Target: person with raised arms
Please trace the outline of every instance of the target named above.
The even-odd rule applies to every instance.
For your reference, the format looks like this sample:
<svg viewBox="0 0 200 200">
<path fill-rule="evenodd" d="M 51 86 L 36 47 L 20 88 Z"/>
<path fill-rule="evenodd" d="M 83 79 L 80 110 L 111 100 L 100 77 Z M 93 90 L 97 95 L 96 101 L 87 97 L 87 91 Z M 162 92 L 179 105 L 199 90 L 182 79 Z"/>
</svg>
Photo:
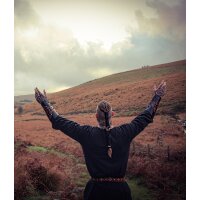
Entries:
<svg viewBox="0 0 200 200">
<path fill-rule="evenodd" d="M 154 96 L 144 111 L 141 113 L 130 122 L 116 127 L 112 126 L 112 119 L 113 113 L 112 108 L 109 102 L 103 100 L 97 105 L 96 112 L 96 118 L 99 125 L 95 127 L 87 125 L 81 125 L 73 121 L 60 116 L 49 102 L 45 90 L 42 94 L 37 87 L 35 89 L 35 97 L 37 101 L 43 108 L 52 124 L 53 129 L 59 130 L 61 131 L 81 144 L 87 168 L 91 177 L 86 186 L 84 192 L 84 200 L 131 200 L 131 191 L 124 177 L 126 172 L 127 165 L 129 154 L 130 143 L 148 124 L 153 122 L 153 119 L 160 101 L 166 92 L 166 82 L 162 81 L 158 87 L 154 86 Z"/>
</svg>

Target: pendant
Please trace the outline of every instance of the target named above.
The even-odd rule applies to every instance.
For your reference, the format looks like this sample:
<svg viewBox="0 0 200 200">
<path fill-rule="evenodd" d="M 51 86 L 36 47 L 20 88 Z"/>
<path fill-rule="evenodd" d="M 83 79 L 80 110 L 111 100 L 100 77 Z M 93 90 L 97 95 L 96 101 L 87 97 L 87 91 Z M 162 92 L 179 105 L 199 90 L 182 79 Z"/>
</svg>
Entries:
<svg viewBox="0 0 200 200">
<path fill-rule="evenodd" d="M 112 157 L 112 148 L 110 146 L 108 149 L 108 155 L 111 159 Z"/>
</svg>

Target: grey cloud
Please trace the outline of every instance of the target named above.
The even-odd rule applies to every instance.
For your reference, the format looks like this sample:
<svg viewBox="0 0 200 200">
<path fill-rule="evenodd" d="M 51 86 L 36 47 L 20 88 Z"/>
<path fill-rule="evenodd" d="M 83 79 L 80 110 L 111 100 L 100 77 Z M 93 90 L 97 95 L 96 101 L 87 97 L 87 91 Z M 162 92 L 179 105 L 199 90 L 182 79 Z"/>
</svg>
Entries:
<svg viewBox="0 0 200 200">
<path fill-rule="evenodd" d="M 168 1 L 158 0 L 147 0 L 145 4 L 155 10 L 157 17 L 150 17 L 150 18 L 145 16 L 145 11 L 138 9 L 135 13 L 141 31 L 154 35 L 156 34 L 161 36 L 170 38 L 175 40 L 180 39 L 185 39 L 186 19 L 186 5 L 185 0 L 176 0 L 175 3 L 169 3 Z"/>
<path fill-rule="evenodd" d="M 15 64 L 16 68 L 15 77 L 15 85 L 16 91 L 20 91 L 20 87 L 27 91 L 26 93 L 30 93 L 36 85 L 42 88 L 57 88 L 60 86 L 74 86 L 93 79 L 96 78 L 91 72 L 97 71 L 103 68 L 109 69 L 113 73 L 129 70 L 145 65 L 157 64 L 185 58 L 185 48 L 184 43 L 176 42 L 160 38 L 153 38 L 146 36 L 141 36 L 135 37 L 135 36 L 129 41 L 135 44 L 134 48 L 125 49 L 121 54 L 110 55 L 108 54 L 97 54 L 96 52 L 99 47 L 95 46 L 91 46 L 87 53 L 77 45 L 73 50 L 80 53 L 74 54 L 64 51 L 57 51 L 53 50 L 45 54 L 45 59 L 39 59 L 36 57 L 29 63 L 25 63 L 18 49 L 15 53 Z"/>
<path fill-rule="evenodd" d="M 15 25 L 20 28 L 25 27 L 23 28 L 35 25 L 38 25 L 39 21 L 39 17 L 38 15 L 32 7 L 31 2 L 27 0 L 15 0 L 14 3 L 14 7 Z"/>
</svg>

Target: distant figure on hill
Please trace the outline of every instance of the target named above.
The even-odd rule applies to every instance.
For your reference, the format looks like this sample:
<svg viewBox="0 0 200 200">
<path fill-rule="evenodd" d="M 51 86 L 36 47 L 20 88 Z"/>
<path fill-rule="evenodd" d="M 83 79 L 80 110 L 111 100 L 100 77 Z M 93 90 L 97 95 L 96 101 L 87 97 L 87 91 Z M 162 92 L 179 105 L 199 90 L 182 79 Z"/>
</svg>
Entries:
<svg viewBox="0 0 200 200">
<path fill-rule="evenodd" d="M 148 124 L 152 122 L 156 111 L 162 96 L 165 96 L 166 82 L 162 81 L 158 87 L 154 86 L 154 95 L 152 99 L 145 110 L 129 123 L 113 128 L 111 118 L 112 120 L 113 113 L 111 105 L 107 102 L 103 100 L 97 105 L 96 112 L 96 116 L 98 123 L 98 127 L 94 127 L 86 125 L 82 126 L 75 122 L 67 119 L 59 115 L 48 101 L 45 90 L 44 89 L 44 94 L 40 92 L 38 88 L 35 89 L 35 97 L 37 101 L 43 108 L 52 124 L 53 128 L 61 131 L 81 144 L 83 151 L 87 168 L 91 177 L 91 178 L 88 182 L 84 191 L 84 200 L 132 200 L 130 189 L 124 178 L 127 166 L 130 144 L 133 138 L 137 136 Z"/>
</svg>

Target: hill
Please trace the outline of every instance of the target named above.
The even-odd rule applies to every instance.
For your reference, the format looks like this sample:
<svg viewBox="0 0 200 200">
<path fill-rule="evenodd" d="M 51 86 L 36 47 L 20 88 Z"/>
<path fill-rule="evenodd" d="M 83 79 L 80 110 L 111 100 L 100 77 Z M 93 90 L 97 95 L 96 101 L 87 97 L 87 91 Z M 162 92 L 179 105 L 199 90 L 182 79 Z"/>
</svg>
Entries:
<svg viewBox="0 0 200 200">
<path fill-rule="evenodd" d="M 186 60 L 173 62 L 159 65 L 151 66 L 129 71 L 111 75 L 88 82 L 72 88 L 48 95 L 50 100 L 59 113 L 64 115 L 68 114 L 89 113 L 94 113 L 96 108 L 97 103 L 103 99 L 109 101 L 112 105 L 114 110 L 120 115 L 131 115 L 136 114 L 146 107 L 152 96 L 152 89 L 154 84 L 159 84 L 161 80 L 167 81 L 167 95 L 163 99 L 160 106 L 159 112 L 166 114 L 174 114 L 178 112 L 185 112 L 185 104 L 186 98 L 185 94 L 186 73 L 185 75 L 186 67 Z M 36 102 L 24 106 L 25 112 L 38 113 L 39 111 L 42 115 L 43 112 Z"/>
</svg>

